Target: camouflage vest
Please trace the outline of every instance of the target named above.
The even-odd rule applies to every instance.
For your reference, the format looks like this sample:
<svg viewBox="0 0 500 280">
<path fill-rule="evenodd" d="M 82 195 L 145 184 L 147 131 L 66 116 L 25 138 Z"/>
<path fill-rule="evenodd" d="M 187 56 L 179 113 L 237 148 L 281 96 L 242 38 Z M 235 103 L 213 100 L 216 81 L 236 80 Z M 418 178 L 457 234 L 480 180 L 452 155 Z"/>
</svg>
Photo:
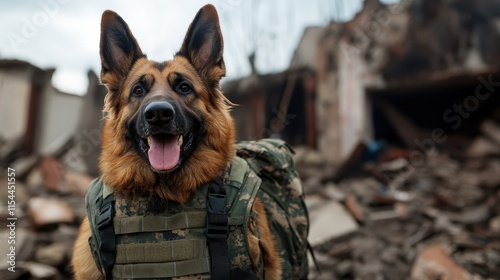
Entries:
<svg viewBox="0 0 500 280">
<path fill-rule="evenodd" d="M 148 209 L 148 200 L 140 198 L 130 200 L 116 198 L 113 205 L 105 209 L 98 207 L 112 195 L 101 179 L 96 179 L 90 185 L 86 198 L 87 210 L 92 233 L 89 243 L 97 266 L 101 269 L 110 252 L 103 252 L 100 244 L 106 242 L 115 244 L 115 251 L 110 253 L 114 260 L 112 279 L 136 279 L 140 278 L 159 279 L 210 279 L 210 256 L 208 251 L 206 234 L 207 214 L 207 195 L 209 184 L 203 186 L 196 191 L 190 202 L 183 206 L 172 202 L 159 212 L 151 213 Z M 255 197 L 259 197 L 266 207 L 273 234 L 281 237 L 275 238 L 280 256 L 285 260 L 283 264 L 283 279 L 307 279 L 307 243 L 308 221 L 301 185 L 293 165 L 292 152 L 284 142 L 277 140 L 262 140 L 255 142 L 243 142 L 238 144 L 238 156 L 234 158 L 223 185 L 226 191 L 227 202 L 226 207 L 229 224 L 229 232 L 227 242 L 231 268 L 236 268 L 256 274 L 259 279 L 264 279 L 263 260 L 255 260 L 251 257 L 247 236 L 249 224 L 254 225 L 258 217 L 251 209 Z M 112 234 L 100 234 L 100 225 L 112 218 Z"/>
</svg>

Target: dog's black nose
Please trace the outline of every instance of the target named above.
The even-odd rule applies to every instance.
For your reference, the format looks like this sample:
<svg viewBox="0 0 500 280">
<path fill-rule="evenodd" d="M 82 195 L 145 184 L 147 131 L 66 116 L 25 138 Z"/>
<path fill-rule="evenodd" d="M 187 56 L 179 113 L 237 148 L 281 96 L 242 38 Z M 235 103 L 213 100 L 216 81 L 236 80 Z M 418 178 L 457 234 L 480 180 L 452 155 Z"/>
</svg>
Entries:
<svg viewBox="0 0 500 280">
<path fill-rule="evenodd" d="M 173 118 L 174 114 L 174 109 L 172 105 L 168 102 L 164 101 L 154 101 L 147 105 L 144 111 L 144 116 L 147 122 L 153 125 L 164 124 L 169 122 Z"/>
</svg>

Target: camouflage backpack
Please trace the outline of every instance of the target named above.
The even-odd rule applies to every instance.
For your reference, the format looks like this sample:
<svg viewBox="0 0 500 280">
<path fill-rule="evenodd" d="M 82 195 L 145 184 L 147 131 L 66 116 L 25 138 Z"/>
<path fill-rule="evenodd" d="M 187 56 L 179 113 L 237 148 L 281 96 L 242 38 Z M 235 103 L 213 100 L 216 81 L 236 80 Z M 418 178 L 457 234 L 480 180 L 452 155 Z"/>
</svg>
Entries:
<svg viewBox="0 0 500 280">
<path fill-rule="evenodd" d="M 136 279 L 140 278 L 157 279 L 265 279 L 262 259 L 254 260 L 250 253 L 247 235 L 249 231 L 248 225 L 253 225 L 259 217 L 251 210 L 255 197 L 259 198 L 265 206 L 280 257 L 284 260 L 282 279 L 306 279 L 308 271 L 307 253 L 308 215 L 303 199 L 302 187 L 293 163 L 291 148 L 282 140 L 267 139 L 263 140 L 237 143 L 237 154 L 223 178 L 219 178 L 199 188 L 189 203 L 182 205 L 172 202 L 160 211 L 150 212 L 150 202 L 144 198 L 136 198 L 129 200 L 115 197 L 99 178 L 92 182 L 86 196 L 87 209 L 92 235 L 88 241 L 97 266 L 104 274 L 107 279 Z"/>
</svg>

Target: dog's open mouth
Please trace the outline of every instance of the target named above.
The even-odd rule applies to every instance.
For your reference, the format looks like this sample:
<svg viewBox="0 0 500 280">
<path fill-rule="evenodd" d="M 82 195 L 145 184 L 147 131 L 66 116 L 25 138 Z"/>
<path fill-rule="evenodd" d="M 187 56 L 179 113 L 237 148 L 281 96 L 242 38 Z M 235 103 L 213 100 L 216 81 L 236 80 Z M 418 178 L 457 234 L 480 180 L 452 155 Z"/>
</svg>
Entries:
<svg viewBox="0 0 500 280">
<path fill-rule="evenodd" d="M 176 135 L 165 133 L 157 133 L 141 139 L 145 148 L 145 153 L 153 169 L 157 171 L 169 171 L 173 170 L 179 166 L 181 162 L 187 155 L 192 146 L 193 138 L 194 138 L 192 133 L 188 133 L 184 135 Z"/>
<path fill-rule="evenodd" d="M 156 134 L 157 135 L 152 135 L 147 138 L 149 148 L 148 153 L 148 158 L 152 167 L 157 170 L 162 171 L 167 171 L 172 169 L 176 167 L 179 161 L 181 148 L 183 141 L 183 135 Z"/>
</svg>

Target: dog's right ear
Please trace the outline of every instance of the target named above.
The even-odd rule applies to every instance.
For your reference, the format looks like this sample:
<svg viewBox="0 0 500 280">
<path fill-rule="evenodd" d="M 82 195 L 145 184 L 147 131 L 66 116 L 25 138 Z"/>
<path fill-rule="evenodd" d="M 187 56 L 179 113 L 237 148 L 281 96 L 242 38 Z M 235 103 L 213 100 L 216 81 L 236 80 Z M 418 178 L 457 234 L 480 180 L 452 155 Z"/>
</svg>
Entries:
<svg viewBox="0 0 500 280">
<path fill-rule="evenodd" d="M 116 89 L 120 80 L 126 76 L 130 68 L 137 59 L 144 56 L 137 42 L 126 23 L 119 15 L 112 11 L 107 10 L 102 14 L 101 26 L 100 49 L 101 62 L 102 66 L 101 73 L 101 77 L 102 83 L 107 85 L 111 89 Z"/>
</svg>

